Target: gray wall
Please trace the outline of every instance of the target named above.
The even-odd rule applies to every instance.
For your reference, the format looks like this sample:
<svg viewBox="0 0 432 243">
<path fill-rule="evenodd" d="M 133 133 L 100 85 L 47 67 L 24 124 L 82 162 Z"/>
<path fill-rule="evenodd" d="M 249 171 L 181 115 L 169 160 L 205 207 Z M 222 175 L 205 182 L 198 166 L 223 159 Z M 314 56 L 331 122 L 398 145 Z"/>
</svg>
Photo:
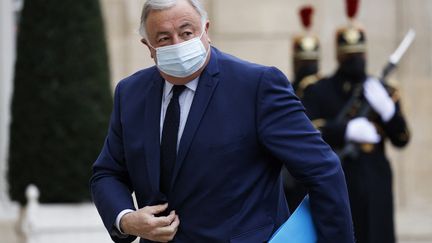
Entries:
<svg viewBox="0 0 432 243">
<path fill-rule="evenodd" d="M 9 197 L 7 193 L 8 189 L 6 181 L 6 178 L 9 137 L 10 111 L 10 107 L 12 91 L 13 65 L 15 57 L 15 38 L 14 9 L 13 4 L 11 0 L 2 0 L 0 3 L 0 220 L 13 218 L 16 213 L 9 201 Z"/>
</svg>

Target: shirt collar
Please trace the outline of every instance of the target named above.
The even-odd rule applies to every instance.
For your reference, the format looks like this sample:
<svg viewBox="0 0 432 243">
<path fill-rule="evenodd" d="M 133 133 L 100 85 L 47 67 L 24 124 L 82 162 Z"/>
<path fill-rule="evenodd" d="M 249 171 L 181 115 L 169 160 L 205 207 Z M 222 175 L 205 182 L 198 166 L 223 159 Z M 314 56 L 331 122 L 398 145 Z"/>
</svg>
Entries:
<svg viewBox="0 0 432 243">
<path fill-rule="evenodd" d="M 196 90 L 198 85 L 199 77 L 198 77 L 193 80 L 185 84 L 185 85 L 188 89 L 193 91 L 194 93 Z M 170 94 L 172 90 L 173 84 L 165 80 L 165 81 L 164 89 L 163 94 L 165 100 L 169 94 Z"/>
</svg>

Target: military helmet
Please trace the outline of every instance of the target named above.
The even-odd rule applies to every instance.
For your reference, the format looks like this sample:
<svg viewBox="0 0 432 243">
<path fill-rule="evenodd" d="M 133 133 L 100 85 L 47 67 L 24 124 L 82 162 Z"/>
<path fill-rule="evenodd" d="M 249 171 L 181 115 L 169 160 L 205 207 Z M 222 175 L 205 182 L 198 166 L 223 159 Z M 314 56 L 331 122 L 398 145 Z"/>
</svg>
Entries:
<svg viewBox="0 0 432 243">
<path fill-rule="evenodd" d="M 360 25 L 359 23 L 355 21 L 355 17 L 357 13 L 359 2 L 359 0 L 346 0 L 346 12 L 348 19 L 349 17 L 349 22 L 348 26 L 338 29 L 336 33 L 336 37 L 337 53 L 339 54 L 362 53 L 366 52 L 366 37 L 364 29 Z"/>
<path fill-rule="evenodd" d="M 301 60 L 319 60 L 319 52 L 320 46 L 318 37 L 310 33 L 310 30 L 312 22 L 312 16 L 314 11 L 313 7 L 308 5 L 301 8 L 299 12 L 300 17 L 302 24 L 304 30 L 303 33 L 298 35 L 293 38 L 293 49 L 294 59 Z"/>
</svg>

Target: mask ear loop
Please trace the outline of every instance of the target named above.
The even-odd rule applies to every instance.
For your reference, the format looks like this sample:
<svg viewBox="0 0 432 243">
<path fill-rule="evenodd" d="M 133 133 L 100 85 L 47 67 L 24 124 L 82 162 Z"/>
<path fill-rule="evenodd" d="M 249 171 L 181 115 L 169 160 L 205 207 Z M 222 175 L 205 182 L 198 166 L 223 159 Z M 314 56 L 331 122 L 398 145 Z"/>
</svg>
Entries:
<svg viewBox="0 0 432 243">
<path fill-rule="evenodd" d="M 206 33 L 206 26 L 207 18 L 202 18 L 202 32 L 199 39 L 201 40 L 204 34 L 205 31 Z M 210 44 L 211 42 L 209 38 L 207 39 L 209 40 L 207 40 L 209 44 L 209 46 L 207 50 L 206 49 L 207 54 L 206 54 L 207 56 L 210 48 Z"/>
<path fill-rule="evenodd" d="M 154 50 L 156 50 L 156 48 L 151 45 L 149 40 L 147 39 L 145 39 L 146 42 L 148 46 L 152 48 Z"/>
</svg>

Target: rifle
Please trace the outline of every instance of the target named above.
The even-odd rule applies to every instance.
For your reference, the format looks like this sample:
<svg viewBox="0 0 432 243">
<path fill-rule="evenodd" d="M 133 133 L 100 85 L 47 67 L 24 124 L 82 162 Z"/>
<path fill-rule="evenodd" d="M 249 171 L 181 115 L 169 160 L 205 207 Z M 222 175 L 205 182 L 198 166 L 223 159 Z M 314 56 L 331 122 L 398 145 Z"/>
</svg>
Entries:
<svg viewBox="0 0 432 243">
<path fill-rule="evenodd" d="M 379 79 L 385 86 L 386 83 L 386 79 L 391 72 L 394 71 L 402 56 L 404 55 L 408 48 L 412 43 L 416 35 L 414 30 L 410 29 L 405 36 L 403 40 L 399 45 L 395 52 L 391 55 L 386 65 L 383 70 Z M 363 85 L 359 85 L 355 90 L 353 95 L 338 115 L 335 121 L 342 121 L 350 110 L 352 106 L 356 101 L 362 97 L 363 91 Z M 342 150 L 338 153 L 341 160 L 345 159 L 347 157 L 356 158 L 359 152 L 358 147 L 355 143 L 351 142 L 346 144 Z M 371 110 L 371 105 L 366 101 L 361 103 L 362 104 L 356 117 L 366 117 Z"/>
</svg>

